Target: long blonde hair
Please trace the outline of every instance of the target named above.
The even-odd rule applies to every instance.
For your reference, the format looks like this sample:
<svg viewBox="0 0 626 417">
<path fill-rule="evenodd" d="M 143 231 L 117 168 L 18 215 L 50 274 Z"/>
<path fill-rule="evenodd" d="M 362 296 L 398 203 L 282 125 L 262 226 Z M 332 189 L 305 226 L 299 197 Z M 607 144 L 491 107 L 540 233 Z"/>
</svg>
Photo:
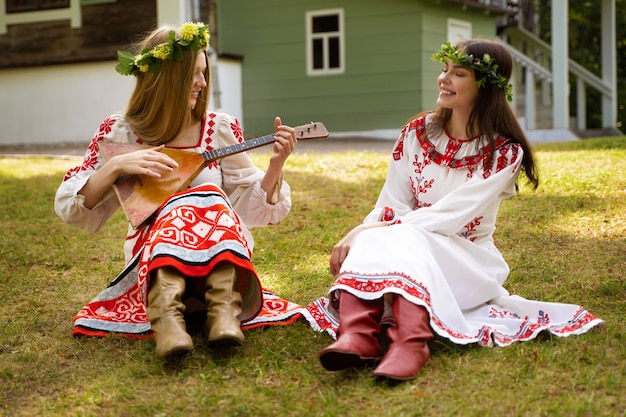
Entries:
<svg viewBox="0 0 626 417">
<path fill-rule="evenodd" d="M 125 116 L 131 128 L 138 137 L 147 144 L 156 145 L 167 143 L 174 139 L 184 126 L 188 126 L 191 121 L 199 121 L 204 118 L 208 105 L 210 86 L 210 68 L 207 51 L 203 49 L 196 51 L 185 47 L 182 61 L 175 61 L 165 60 L 159 73 L 146 72 L 138 73 L 136 77 L 136 85 L 128 104 Z M 205 73 L 207 85 L 199 94 L 194 110 L 188 109 L 193 80 L 196 60 L 199 53 L 203 53 L 207 62 Z M 168 33 L 173 30 L 179 36 L 179 28 L 170 26 L 164 26 L 156 29 L 147 35 L 139 45 L 139 50 L 150 49 L 157 45 L 168 41 Z"/>
</svg>

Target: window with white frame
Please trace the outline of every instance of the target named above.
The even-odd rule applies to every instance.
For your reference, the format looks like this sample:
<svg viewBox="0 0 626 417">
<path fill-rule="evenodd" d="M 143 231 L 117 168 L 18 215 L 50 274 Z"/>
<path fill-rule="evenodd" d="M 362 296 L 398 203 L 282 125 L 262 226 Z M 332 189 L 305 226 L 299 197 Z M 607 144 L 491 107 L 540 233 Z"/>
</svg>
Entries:
<svg viewBox="0 0 626 417">
<path fill-rule="evenodd" d="M 326 10 L 311 11 L 306 13 L 307 69 L 307 75 L 331 75 L 344 73 L 345 69 L 344 48 L 344 13 L 343 9 L 328 9 Z"/>
<path fill-rule="evenodd" d="M 465 39 L 472 39 L 472 26 L 471 22 L 449 18 L 447 21 L 447 40 L 453 45 L 457 44 L 460 40 Z"/>
</svg>

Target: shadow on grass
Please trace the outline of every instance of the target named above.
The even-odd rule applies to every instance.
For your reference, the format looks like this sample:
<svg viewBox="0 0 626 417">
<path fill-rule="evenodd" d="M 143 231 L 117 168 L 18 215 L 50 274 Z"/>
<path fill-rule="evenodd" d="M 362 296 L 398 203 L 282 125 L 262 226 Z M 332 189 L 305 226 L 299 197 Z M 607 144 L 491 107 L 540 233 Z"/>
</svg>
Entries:
<svg viewBox="0 0 626 417">
<path fill-rule="evenodd" d="M 577 196 L 557 196 L 532 194 L 517 196 L 504 202 L 499 217 L 496 241 L 513 270 L 508 284 L 513 284 L 513 291 L 530 298 L 545 299 L 546 292 L 531 290 L 531 286 L 538 285 L 549 293 L 563 293 L 563 287 L 571 286 L 564 292 L 570 296 L 581 295 L 579 281 L 589 280 L 584 297 L 616 301 L 625 294 L 624 283 L 619 274 L 625 269 L 623 254 L 626 250 L 626 243 L 623 238 L 626 202 L 621 196 L 599 197 L 591 195 Z M 294 206 L 289 216 L 279 224 L 271 227 L 252 229 L 257 242 L 254 259 L 261 277 L 273 275 L 282 293 L 303 305 L 324 294 L 333 280 L 328 271 L 328 258 L 334 244 L 338 241 L 368 213 L 383 182 L 383 178 L 364 178 L 365 185 L 319 175 L 295 173 L 290 174 L 294 198 Z M 3 178 L 0 195 L 6 202 L 1 218 L 0 241 L 3 257 L 0 283 L 12 285 L 11 279 L 39 264 L 43 273 L 54 277 L 56 266 L 64 265 L 61 270 L 93 270 L 95 264 L 111 269 L 117 264 L 122 269 L 121 246 L 126 227 L 123 217 L 120 213 L 96 236 L 63 224 L 52 211 L 52 203 L 61 175 L 40 175 L 25 179 Z M 106 283 L 116 275 L 101 278 Z M 301 193 L 306 193 L 307 199 L 300 199 Z M 99 290 L 91 288 L 94 296 Z M 16 245 L 16 236 L 21 244 Z"/>
<path fill-rule="evenodd" d="M 565 340 L 549 337 L 503 349 L 484 349 L 476 345 L 458 346 L 438 337 L 431 344 L 432 358 L 416 381 L 394 388 L 394 396 L 371 380 L 369 370 L 331 374 L 321 367 L 316 354 L 333 341 L 327 334 L 313 332 L 304 321 L 291 326 L 246 332 L 246 344 L 241 348 L 221 352 L 208 346 L 201 333 L 194 332 L 195 351 L 168 364 L 155 358 L 153 342 L 114 337 L 78 340 L 71 338 L 71 320 L 79 309 L 105 287 L 123 267 L 122 247 L 127 225 L 120 211 L 96 236 L 63 224 L 52 211 L 52 201 L 64 171 L 56 167 L 55 173 L 21 178 L 0 175 L 0 198 L 3 202 L 0 231 L 0 287 L 7 302 L 0 305 L 0 374 L 3 384 L 0 409 L 51 410 L 49 415 L 64 415 L 70 409 L 86 415 L 115 415 L 117 404 L 132 404 L 128 415 L 155 414 L 176 405 L 181 410 L 209 404 L 219 408 L 214 414 L 236 415 L 243 401 L 251 408 L 247 415 L 289 414 L 297 406 L 303 415 L 357 414 L 354 410 L 376 414 L 416 415 L 418 410 L 446 410 L 449 416 L 466 409 L 473 396 L 481 402 L 470 407 L 478 416 L 485 398 L 491 407 L 502 407 L 503 394 L 511 404 L 526 404 L 529 397 L 542 409 L 535 415 L 548 415 L 552 403 L 561 401 L 571 414 L 589 407 L 617 412 L 616 399 L 624 377 L 618 372 L 624 359 L 623 343 L 626 337 L 622 321 L 626 311 L 624 216 L 626 212 L 623 196 L 524 194 L 504 202 L 499 218 L 495 241 L 513 270 L 505 285 L 512 292 L 525 298 L 579 303 L 607 322 L 607 327 L 583 339 Z M 279 295 L 303 305 L 325 294 L 333 280 L 328 271 L 328 258 L 333 246 L 371 210 L 385 177 L 365 170 L 337 178 L 326 173 L 310 174 L 295 170 L 288 173 L 294 205 L 289 217 L 274 227 L 252 229 L 256 242 L 254 262 L 261 277 Z"/>
</svg>

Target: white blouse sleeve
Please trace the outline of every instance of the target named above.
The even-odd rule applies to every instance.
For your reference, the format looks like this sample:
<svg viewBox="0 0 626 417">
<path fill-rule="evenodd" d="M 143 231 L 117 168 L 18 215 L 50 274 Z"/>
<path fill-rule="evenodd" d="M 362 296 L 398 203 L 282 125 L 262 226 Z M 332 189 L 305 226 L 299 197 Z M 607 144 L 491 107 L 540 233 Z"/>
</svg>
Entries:
<svg viewBox="0 0 626 417">
<path fill-rule="evenodd" d="M 91 210 L 84 206 L 84 197 L 78 193 L 85 185 L 89 178 L 103 163 L 99 152 L 98 143 L 104 139 L 117 142 L 128 142 L 129 132 L 124 123 L 120 122 L 120 118 L 114 115 L 108 118 L 102 123 L 92 139 L 85 154 L 83 163 L 67 171 L 55 195 L 54 208 L 57 215 L 66 223 L 93 233 L 99 231 L 120 206 L 119 202 L 112 188 Z"/>
<path fill-rule="evenodd" d="M 264 176 L 264 172 L 255 166 L 246 151 L 222 159 L 220 163 L 223 181 L 223 188 L 229 197 L 234 209 L 248 227 L 260 227 L 278 223 L 286 217 L 291 208 L 291 200 L 289 184 L 281 180 L 277 187 L 278 192 L 274 196 L 275 204 L 267 203 L 267 193 L 261 188 L 261 182 Z M 232 128 L 240 126 L 238 122 L 233 116 L 224 115 L 218 125 L 220 141 L 226 146 L 239 143 Z"/>
<path fill-rule="evenodd" d="M 401 217 L 403 222 L 417 224 L 427 230 L 443 234 L 449 234 L 458 233 L 469 222 L 476 217 L 481 215 L 487 207 L 513 195 L 515 191 L 515 184 L 520 171 L 522 149 L 507 167 L 483 179 L 482 171 L 478 170 L 471 179 L 453 191 L 443 197 L 432 206 L 419 208 Z"/>
<path fill-rule="evenodd" d="M 405 160 L 408 154 L 405 148 L 404 157 L 400 160 L 391 162 L 386 181 L 375 208 L 366 218 L 367 222 L 382 220 L 392 223 L 399 222 L 418 225 L 428 231 L 449 235 L 457 233 L 470 221 L 481 214 L 488 207 L 498 203 L 503 199 L 512 196 L 515 192 L 515 184 L 520 172 L 523 152 L 519 144 L 508 144 L 496 150 L 495 159 L 493 170 L 485 171 L 481 162 L 470 179 L 461 185 L 447 193 L 435 203 L 430 206 L 414 209 L 415 199 L 410 182 L 409 167 L 412 165 Z M 392 208 L 392 216 L 385 218 L 384 211 L 388 207 Z"/>
<path fill-rule="evenodd" d="M 408 213 L 414 209 L 415 203 L 415 197 L 413 193 L 408 170 L 409 164 L 406 136 L 408 128 L 408 124 L 402 131 L 394 146 L 394 158 L 390 161 L 386 179 L 375 206 L 373 210 L 366 216 L 364 223 L 368 223 L 380 221 L 386 221 L 390 224 L 398 221 L 397 215 Z M 387 216 L 385 212 L 385 208 L 393 208 L 394 212 L 394 216 Z M 403 155 L 397 159 L 396 155 Z"/>
</svg>

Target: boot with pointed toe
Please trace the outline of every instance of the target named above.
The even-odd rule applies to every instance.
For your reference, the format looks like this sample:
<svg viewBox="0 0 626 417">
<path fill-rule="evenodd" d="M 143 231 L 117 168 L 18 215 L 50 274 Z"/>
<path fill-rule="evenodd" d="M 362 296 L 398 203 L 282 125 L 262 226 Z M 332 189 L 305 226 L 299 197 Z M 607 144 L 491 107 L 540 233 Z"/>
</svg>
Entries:
<svg viewBox="0 0 626 417">
<path fill-rule="evenodd" d="M 209 343 L 215 345 L 227 347 L 232 346 L 239 346 L 243 345 L 245 338 L 240 326 L 239 316 L 242 311 L 242 298 L 240 293 L 236 289 L 237 272 L 235 266 L 232 264 L 224 262 L 217 265 L 206 279 L 207 289 L 205 295 L 205 299 L 207 306 L 207 316 L 205 327 Z"/>
<path fill-rule="evenodd" d="M 393 381 L 402 381 L 414 379 L 422 368 L 428 361 L 430 357 L 430 352 L 427 342 L 433 338 L 429 323 L 429 315 L 425 308 L 412 303 L 401 296 L 397 295 L 393 300 L 392 309 L 397 325 L 388 329 L 387 333 L 390 340 L 389 349 L 373 372 L 373 376 Z"/>
<path fill-rule="evenodd" d="M 156 344 L 156 356 L 162 358 L 181 355 L 193 350 L 193 342 L 186 330 L 184 315 L 185 307 L 181 299 L 185 290 L 186 279 L 173 268 L 163 267 L 156 270 L 152 273 L 148 296 L 148 304 L 146 312 L 150 321 Z"/>
<path fill-rule="evenodd" d="M 380 320 L 382 316 L 384 307 L 383 299 L 371 301 L 361 299 L 343 290 L 340 295 L 339 304 L 340 324 L 337 333 L 337 340 L 332 344 L 320 352 L 319 358 L 323 367 L 330 371 L 337 371 L 349 368 L 366 366 L 373 363 L 382 356 L 382 349 L 377 337 L 380 332 Z"/>
</svg>

